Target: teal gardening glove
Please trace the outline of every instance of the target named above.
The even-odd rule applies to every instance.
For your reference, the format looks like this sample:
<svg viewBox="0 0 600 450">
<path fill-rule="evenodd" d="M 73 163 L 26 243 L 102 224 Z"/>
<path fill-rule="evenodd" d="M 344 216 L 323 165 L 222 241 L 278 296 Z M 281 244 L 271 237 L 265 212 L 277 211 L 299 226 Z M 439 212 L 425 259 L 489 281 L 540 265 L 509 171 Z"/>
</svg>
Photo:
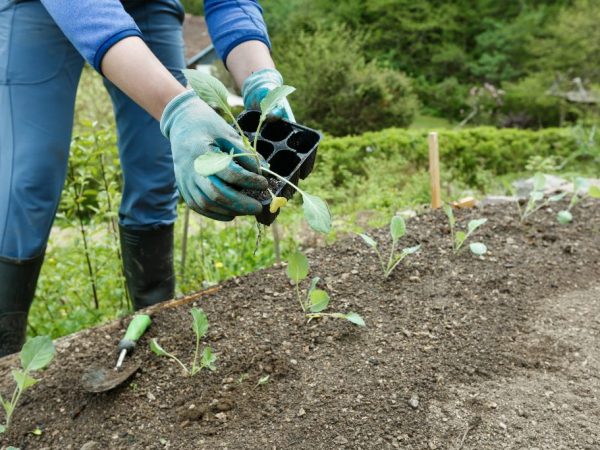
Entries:
<svg viewBox="0 0 600 450">
<path fill-rule="evenodd" d="M 268 188 L 268 181 L 262 176 L 257 174 L 258 168 L 255 158 L 248 156 L 235 158 L 227 168 L 209 177 L 200 176 L 194 169 L 194 162 L 197 157 L 208 152 L 224 151 L 229 152 L 233 149 L 235 153 L 246 153 L 241 138 L 232 127 L 192 91 L 188 91 L 179 95 L 169 102 L 163 113 L 160 124 L 162 133 L 170 140 L 173 155 L 176 181 L 180 192 L 184 200 L 192 210 L 207 217 L 222 221 L 229 221 L 239 215 L 257 215 L 262 209 L 262 205 L 256 200 L 239 191 L 245 189 L 264 190 Z"/>
<path fill-rule="evenodd" d="M 253 73 L 247 77 L 242 86 L 242 93 L 245 109 L 250 110 L 260 110 L 260 103 L 265 96 L 273 89 L 283 85 L 283 80 L 281 75 L 276 69 L 264 69 Z M 270 118 L 283 118 L 295 122 L 295 119 L 288 101 L 285 99 L 278 108 L 277 108 L 270 114 Z"/>
</svg>

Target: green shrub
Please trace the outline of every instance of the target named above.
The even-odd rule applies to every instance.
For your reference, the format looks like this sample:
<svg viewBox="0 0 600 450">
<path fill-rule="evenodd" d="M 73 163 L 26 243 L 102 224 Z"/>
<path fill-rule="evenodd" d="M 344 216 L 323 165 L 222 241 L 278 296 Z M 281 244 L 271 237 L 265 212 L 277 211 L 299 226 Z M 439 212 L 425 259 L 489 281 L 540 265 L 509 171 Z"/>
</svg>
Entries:
<svg viewBox="0 0 600 450">
<path fill-rule="evenodd" d="M 417 108 L 417 102 L 408 78 L 401 73 L 390 69 L 378 67 L 375 62 L 368 62 L 361 56 L 361 49 L 364 42 L 364 35 L 350 32 L 346 27 L 335 25 L 329 28 L 318 27 L 314 33 L 303 32 L 278 38 L 274 44 L 275 60 L 287 84 L 295 86 L 299 94 L 289 97 L 297 120 L 310 126 L 323 129 L 328 133 L 334 135 L 356 134 L 371 130 L 376 130 L 392 126 L 405 126 L 411 123 Z"/>
</svg>

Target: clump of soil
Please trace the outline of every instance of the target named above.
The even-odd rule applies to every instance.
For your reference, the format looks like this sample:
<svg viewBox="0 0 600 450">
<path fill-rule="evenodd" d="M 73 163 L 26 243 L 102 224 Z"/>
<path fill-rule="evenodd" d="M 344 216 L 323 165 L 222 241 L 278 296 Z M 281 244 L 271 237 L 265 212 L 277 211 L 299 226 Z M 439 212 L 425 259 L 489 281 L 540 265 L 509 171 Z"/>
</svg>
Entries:
<svg viewBox="0 0 600 450">
<path fill-rule="evenodd" d="M 261 191 L 250 189 L 245 189 L 240 192 L 262 203 L 263 202 L 271 199 L 271 192 L 276 195 L 283 186 L 285 182 L 268 174 L 264 174 L 267 179 L 269 186 L 268 190 Z"/>
<path fill-rule="evenodd" d="M 194 351 L 188 306 L 158 312 L 132 359 L 143 367 L 131 382 L 111 392 L 95 395 L 84 392 L 78 380 L 89 365 L 114 365 L 116 346 L 126 322 L 90 330 L 59 345 L 59 355 L 37 385 L 24 395 L 10 432 L 1 437 L 3 443 L 26 449 L 54 448 L 177 449 L 331 449 L 335 448 L 470 449 L 522 448 L 591 449 L 600 447 L 600 408 L 597 396 L 599 391 L 600 295 L 600 203 L 586 199 L 574 209 L 574 223 L 566 227 L 555 223 L 556 210 L 543 210 L 528 223 L 520 226 L 515 212 L 504 206 L 457 212 L 459 222 L 482 216 L 490 220 L 476 235 L 490 251 L 480 259 L 467 253 L 452 255 L 448 225 L 441 211 L 410 219 L 404 246 L 422 243 L 422 249 L 384 281 L 374 253 L 355 237 L 309 253 L 312 276 L 321 276 L 336 310 L 359 312 L 367 322 L 366 330 L 338 320 L 305 321 L 281 266 L 231 280 L 197 302 L 209 315 L 210 329 L 206 341 L 218 355 L 216 372 L 203 371 L 193 378 L 185 377 L 172 361 L 152 355 L 147 344 L 152 337 L 186 362 Z M 12 386 L 9 372 L 10 358 L 0 362 L 2 393 Z M 381 243 L 388 243 L 387 229 L 372 233 Z M 30 433 L 37 426 L 43 431 L 39 437 Z M 257 383 L 268 375 L 268 383 Z"/>
</svg>

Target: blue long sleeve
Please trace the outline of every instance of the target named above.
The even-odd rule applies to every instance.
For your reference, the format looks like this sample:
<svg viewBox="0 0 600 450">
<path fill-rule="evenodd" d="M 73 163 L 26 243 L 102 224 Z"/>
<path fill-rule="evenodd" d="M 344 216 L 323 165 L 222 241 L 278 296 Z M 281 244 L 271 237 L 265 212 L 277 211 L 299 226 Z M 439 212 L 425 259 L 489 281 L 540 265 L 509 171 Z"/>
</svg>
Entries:
<svg viewBox="0 0 600 450">
<path fill-rule="evenodd" d="M 261 41 L 271 49 L 267 28 L 262 15 L 262 10 L 257 0 L 205 0 L 204 5 L 205 17 L 210 35 L 214 46 L 220 58 L 225 62 L 230 51 L 238 45 L 246 41 L 253 40 Z"/>
<path fill-rule="evenodd" d="M 141 32 L 130 15 L 126 13 L 121 2 L 117 0 L 40 0 L 65 35 L 84 58 L 99 72 L 102 59 L 107 51 L 120 40 L 130 36 L 142 36 Z"/>
</svg>

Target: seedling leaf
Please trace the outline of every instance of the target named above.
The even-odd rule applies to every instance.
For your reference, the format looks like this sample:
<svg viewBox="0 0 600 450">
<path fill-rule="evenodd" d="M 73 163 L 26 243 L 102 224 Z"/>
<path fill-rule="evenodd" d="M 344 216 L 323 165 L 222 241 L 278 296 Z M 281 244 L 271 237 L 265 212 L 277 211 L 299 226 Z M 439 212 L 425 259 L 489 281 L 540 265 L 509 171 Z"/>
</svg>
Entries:
<svg viewBox="0 0 600 450">
<path fill-rule="evenodd" d="M 327 204 L 319 197 L 306 193 L 302 193 L 304 215 L 309 225 L 314 230 L 326 234 L 331 230 L 331 215 Z"/>
<path fill-rule="evenodd" d="M 591 186 L 588 191 L 588 195 L 593 198 L 600 199 L 600 187 L 596 186 Z"/>
<path fill-rule="evenodd" d="M 408 255 L 416 253 L 421 247 L 421 246 L 419 243 L 418 245 L 411 247 L 406 248 L 402 250 L 402 252 L 404 255 Z"/>
<path fill-rule="evenodd" d="M 457 231 L 455 235 L 455 244 L 457 249 L 463 244 L 466 238 L 466 233 L 462 231 Z"/>
<path fill-rule="evenodd" d="M 4 425 L 0 425 L 0 434 L 2 434 L 6 431 L 6 427 Z"/>
<path fill-rule="evenodd" d="M 166 351 L 160 346 L 155 338 L 153 338 L 150 343 L 150 347 L 152 352 L 159 356 L 166 356 L 168 355 Z"/>
<path fill-rule="evenodd" d="M 309 295 L 310 301 L 309 311 L 313 313 L 317 313 L 321 312 L 327 308 L 330 300 L 330 298 L 327 292 L 323 290 L 319 289 L 313 289 Z"/>
<path fill-rule="evenodd" d="M 233 159 L 231 155 L 220 151 L 214 151 L 199 156 L 194 162 L 194 169 L 199 175 L 207 177 L 210 176 L 227 168 Z"/>
<path fill-rule="evenodd" d="M 532 191 L 530 195 L 530 199 L 535 202 L 542 200 L 544 196 L 544 193 L 540 191 Z"/>
<path fill-rule="evenodd" d="M 209 327 L 208 319 L 206 313 L 200 308 L 192 308 L 190 312 L 193 318 L 192 328 L 197 337 L 200 338 L 205 335 Z"/>
<path fill-rule="evenodd" d="M 487 252 L 487 248 L 485 244 L 478 242 L 472 242 L 469 247 L 471 252 L 474 254 L 479 256 L 484 254 Z"/>
<path fill-rule="evenodd" d="M 567 193 L 565 192 L 549 197 L 548 200 L 551 202 L 555 202 L 559 201 L 566 196 Z"/>
<path fill-rule="evenodd" d="M 351 312 L 342 316 L 349 321 L 357 325 L 362 327 L 366 327 L 366 325 L 364 321 L 360 315 L 354 312 Z"/>
<path fill-rule="evenodd" d="M 566 224 L 570 223 L 573 219 L 572 214 L 567 210 L 561 210 L 557 215 L 557 219 L 560 224 Z"/>
<path fill-rule="evenodd" d="M 33 371 L 41 369 L 47 366 L 53 359 L 55 352 L 55 348 L 50 337 L 48 336 L 37 336 L 26 342 L 21 351 L 20 355 L 22 367 L 25 372 Z"/>
<path fill-rule="evenodd" d="M 392 240 L 394 243 L 404 235 L 406 231 L 406 226 L 405 221 L 402 216 L 395 215 L 392 219 L 390 223 L 390 229 Z"/>
<path fill-rule="evenodd" d="M 537 191 L 541 191 L 544 187 L 546 183 L 546 179 L 545 175 L 540 173 L 536 173 L 534 176 L 533 182 L 534 190 Z"/>
<path fill-rule="evenodd" d="M 359 235 L 364 241 L 367 245 L 373 248 L 376 248 L 377 246 L 377 242 L 369 236 L 368 235 L 359 233 Z"/>
<path fill-rule="evenodd" d="M 21 391 L 26 389 L 32 386 L 38 382 L 38 381 L 23 371 L 17 370 L 12 370 L 12 375 L 18 387 Z"/>
<path fill-rule="evenodd" d="M 213 354 L 211 347 L 207 346 L 208 347 L 204 347 L 201 359 L 201 365 L 202 367 L 206 367 L 212 371 L 216 370 L 215 361 L 216 363 L 216 355 Z"/>
<path fill-rule="evenodd" d="M 298 252 L 294 252 L 288 259 L 288 265 L 286 271 L 288 276 L 294 283 L 298 284 L 302 280 L 307 277 L 309 268 L 307 259 L 302 253 Z"/>
<path fill-rule="evenodd" d="M 270 212 L 274 214 L 275 213 L 281 208 L 287 205 L 287 198 L 283 197 L 276 197 L 272 199 L 269 209 Z"/>
<path fill-rule="evenodd" d="M 451 228 L 453 228 L 454 227 L 456 222 L 454 214 L 451 206 L 447 204 L 443 204 L 443 209 L 448 218 Z"/>
<path fill-rule="evenodd" d="M 261 113 L 261 122 L 276 108 L 277 108 L 286 97 L 295 91 L 294 87 L 283 85 L 276 88 L 270 91 L 263 99 L 260 103 Z"/>
<path fill-rule="evenodd" d="M 270 378 L 270 375 L 267 375 L 260 378 L 257 383 L 257 386 L 263 385 L 268 383 Z"/>
<path fill-rule="evenodd" d="M 216 78 L 208 74 L 195 70 L 185 69 L 182 71 L 191 86 L 200 98 L 212 107 L 228 112 L 230 111 L 227 100 L 228 94 L 227 88 Z"/>
<path fill-rule="evenodd" d="M 468 226 L 468 233 L 470 234 L 472 233 L 478 228 L 487 222 L 487 219 L 483 218 L 484 219 L 477 219 L 469 221 Z"/>
<path fill-rule="evenodd" d="M 575 181 L 574 182 L 574 192 L 575 194 L 580 193 L 584 193 L 588 190 L 590 182 L 585 178 L 581 177 L 576 177 Z"/>
<path fill-rule="evenodd" d="M 308 293 L 310 294 L 316 287 L 321 278 L 317 277 L 314 277 L 311 281 L 311 282 Z"/>
</svg>

